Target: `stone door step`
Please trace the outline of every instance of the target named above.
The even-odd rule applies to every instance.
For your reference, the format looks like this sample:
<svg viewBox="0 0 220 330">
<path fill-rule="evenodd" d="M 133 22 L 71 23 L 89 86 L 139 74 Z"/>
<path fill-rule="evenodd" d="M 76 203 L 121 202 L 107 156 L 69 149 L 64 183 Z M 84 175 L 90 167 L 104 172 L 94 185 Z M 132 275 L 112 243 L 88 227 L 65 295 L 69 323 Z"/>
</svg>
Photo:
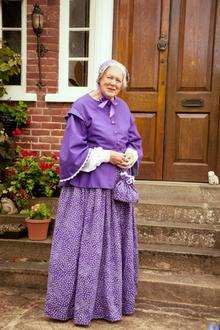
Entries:
<svg viewBox="0 0 220 330">
<path fill-rule="evenodd" d="M 211 256 L 216 258 L 220 257 L 220 250 L 214 250 L 207 248 L 199 248 L 183 246 L 179 246 L 175 245 L 175 246 L 164 244 L 145 244 L 141 243 L 140 245 L 139 243 L 139 250 L 144 251 L 148 251 L 164 253 L 183 254 L 192 255 Z"/>
<path fill-rule="evenodd" d="M 220 250 L 207 248 L 193 247 L 175 245 L 165 244 L 153 244 L 139 243 L 138 247 L 139 249 L 140 265 L 144 268 L 149 269 L 171 271 L 175 273 L 202 274 L 220 274 Z M 44 241 L 31 241 L 27 238 L 15 239 L 0 239 L 0 260 L 7 260 L 16 262 L 20 260 L 31 261 L 47 262 L 50 256 L 51 242 L 51 236 Z"/>
<path fill-rule="evenodd" d="M 220 185 L 212 185 L 205 183 L 199 183 L 179 182 L 157 181 L 147 181 L 137 180 L 136 183 L 140 196 L 140 200 L 147 201 L 151 200 L 156 201 L 160 201 L 167 202 L 171 201 L 183 203 L 186 202 L 192 203 L 201 202 L 211 202 L 220 201 Z"/>
<path fill-rule="evenodd" d="M 13 286 L 18 287 L 22 286 L 30 288 L 42 289 L 43 291 L 46 287 L 47 279 L 48 266 L 48 262 L 39 262 L 21 261 L 17 262 L 7 261 L 0 261 L 0 286 Z"/>
<path fill-rule="evenodd" d="M 178 303 L 197 305 L 202 305 L 216 307 L 220 307 L 220 283 L 218 277 L 210 275 L 202 276 L 196 275 L 192 276 L 157 273 L 144 269 L 140 269 L 139 273 L 138 294 L 138 298 L 141 299 Z M 0 263 L 0 286 L 17 286 L 21 287 L 23 286 L 45 291 L 47 283 L 48 263 L 46 262 L 13 262 L 6 261 Z"/>
<path fill-rule="evenodd" d="M 139 244 L 140 267 L 150 270 L 156 270 L 160 271 L 171 272 L 175 274 L 184 274 L 189 275 L 198 274 L 205 274 L 220 275 L 220 251 L 207 248 L 199 248 L 183 246 L 160 244 Z"/>
<path fill-rule="evenodd" d="M 141 269 L 139 274 L 139 278 L 138 297 L 144 299 L 146 296 L 149 299 L 157 301 L 172 302 L 189 304 L 196 305 L 202 305 L 216 307 L 220 307 L 220 284 L 219 277 L 208 275 L 204 276 L 194 275 L 189 276 L 185 275 L 166 274 L 149 271 L 150 270 Z"/>
<path fill-rule="evenodd" d="M 214 203 L 216 205 L 204 203 L 199 203 L 195 204 L 189 203 L 172 202 L 154 201 L 148 200 L 150 201 L 140 202 L 135 206 L 135 211 L 137 219 L 143 224 L 143 223 L 147 224 L 149 221 L 156 221 L 159 223 L 171 222 L 176 223 L 189 223 L 201 225 L 206 224 L 220 224 L 220 201 Z"/>
<path fill-rule="evenodd" d="M 220 225 L 214 224 L 205 224 L 183 223 L 164 222 L 152 221 L 142 221 L 138 217 L 137 221 L 138 227 L 138 235 L 140 243 L 155 244 L 162 244 L 179 245 L 186 246 L 207 248 L 216 249 L 220 248 Z"/>
</svg>

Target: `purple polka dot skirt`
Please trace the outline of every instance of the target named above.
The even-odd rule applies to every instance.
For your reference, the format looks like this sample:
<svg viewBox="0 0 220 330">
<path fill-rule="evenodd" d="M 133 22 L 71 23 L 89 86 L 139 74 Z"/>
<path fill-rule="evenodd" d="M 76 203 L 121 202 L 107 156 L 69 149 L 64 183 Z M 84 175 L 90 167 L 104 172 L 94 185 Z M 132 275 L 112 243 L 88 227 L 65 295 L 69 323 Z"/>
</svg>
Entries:
<svg viewBox="0 0 220 330">
<path fill-rule="evenodd" d="M 99 188 L 95 189 L 89 188 L 63 187 L 59 202 L 52 243 L 48 274 L 47 294 L 45 300 L 45 314 L 50 318 L 60 320 L 72 319 L 75 324 L 84 325 L 90 325 L 91 319 L 105 319 L 112 322 L 120 320 L 122 316 L 134 313 L 137 284 L 138 261 L 137 246 L 137 237 L 133 204 L 113 201 L 111 190 Z"/>
</svg>

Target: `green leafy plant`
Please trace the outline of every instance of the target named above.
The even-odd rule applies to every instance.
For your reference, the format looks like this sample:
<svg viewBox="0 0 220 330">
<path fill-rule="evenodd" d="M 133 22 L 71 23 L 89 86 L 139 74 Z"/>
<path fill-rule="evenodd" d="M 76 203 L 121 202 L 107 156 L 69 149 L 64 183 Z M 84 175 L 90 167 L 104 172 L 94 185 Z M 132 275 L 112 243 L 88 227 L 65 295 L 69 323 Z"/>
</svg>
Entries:
<svg viewBox="0 0 220 330">
<path fill-rule="evenodd" d="M 27 109 L 27 105 L 23 101 L 19 101 L 17 104 L 13 105 L 9 103 L 1 103 L 0 106 L 0 115 L 6 115 L 13 119 L 15 122 L 17 127 L 22 127 L 27 125 L 28 118 Z"/>
<path fill-rule="evenodd" d="M 3 43 L 3 47 L 0 50 L 0 97 L 1 97 L 8 92 L 7 91 L 4 85 L 6 85 L 9 81 L 11 77 L 19 74 L 21 70 L 21 55 L 15 52 L 9 47 L 4 44 Z"/>
<path fill-rule="evenodd" d="M 7 101 L 7 103 L 3 102 L 0 102 L 0 179 L 2 182 L 5 178 L 5 168 L 11 165 L 15 159 L 17 155 L 15 142 L 14 138 L 22 134 L 21 128 L 29 125 L 30 123 L 29 118 L 28 120 L 27 106 L 22 100 L 17 103 Z M 3 43 L 3 45 L 0 49 L 0 97 L 8 93 L 4 85 L 10 82 L 10 78 L 14 77 L 20 73 L 21 63 L 21 56 L 15 52 L 10 48 Z"/>
<path fill-rule="evenodd" d="M 5 130 L 9 136 L 14 136 L 14 137 L 18 136 L 22 134 L 22 132 L 21 128 L 30 125 L 30 121 L 28 118 L 27 105 L 23 101 L 19 101 L 19 102 L 15 104 L 2 102 L 0 104 L 0 120 Z"/>
<path fill-rule="evenodd" d="M 20 214 L 25 216 L 27 218 L 32 219 L 36 219 L 40 220 L 45 219 L 51 219 L 52 215 L 52 211 L 50 207 L 45 203 L 39 203 L 34 205 L 30 208 L 23 209 L 20 213 Z"/>
</svg>

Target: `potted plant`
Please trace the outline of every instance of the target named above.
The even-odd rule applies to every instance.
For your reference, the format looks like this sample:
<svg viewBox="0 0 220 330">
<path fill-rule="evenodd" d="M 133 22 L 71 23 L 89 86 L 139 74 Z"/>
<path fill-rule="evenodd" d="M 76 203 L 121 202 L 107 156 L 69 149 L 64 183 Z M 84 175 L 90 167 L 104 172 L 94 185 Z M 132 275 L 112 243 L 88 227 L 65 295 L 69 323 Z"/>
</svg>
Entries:
<svg viewBox="0 0 220 330">
<path fill-rule="evenodd" d="M 37 203 L 39 204 L 34 204 L 31 208 L 22 210 L 20 213 L 26 217 L 25 220 L 28 230 L 28 238 L 31 240 L 45 240 L 47 237 L 49 224 L 51 220 L 52 216 L 52 211 L 50 207 L 45 203 Z"/>
</svg>

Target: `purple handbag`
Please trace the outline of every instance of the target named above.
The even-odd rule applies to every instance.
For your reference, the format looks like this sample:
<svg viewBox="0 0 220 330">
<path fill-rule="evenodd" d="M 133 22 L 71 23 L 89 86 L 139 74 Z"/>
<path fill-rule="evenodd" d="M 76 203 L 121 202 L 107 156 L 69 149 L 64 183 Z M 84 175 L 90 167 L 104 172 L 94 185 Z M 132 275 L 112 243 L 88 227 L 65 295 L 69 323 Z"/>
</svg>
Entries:
<svg viewBox="0 0 220 330">
<path fill-rule="evenodd" d="M 113 199 L 118 201 L 130 203 L 134 203 L 138 202 L 138 192 L 134 184 L 134 176 L 130 175 L 126 172 L 120 172 L 119 179 L 113 189 Z"/>
</svg>

